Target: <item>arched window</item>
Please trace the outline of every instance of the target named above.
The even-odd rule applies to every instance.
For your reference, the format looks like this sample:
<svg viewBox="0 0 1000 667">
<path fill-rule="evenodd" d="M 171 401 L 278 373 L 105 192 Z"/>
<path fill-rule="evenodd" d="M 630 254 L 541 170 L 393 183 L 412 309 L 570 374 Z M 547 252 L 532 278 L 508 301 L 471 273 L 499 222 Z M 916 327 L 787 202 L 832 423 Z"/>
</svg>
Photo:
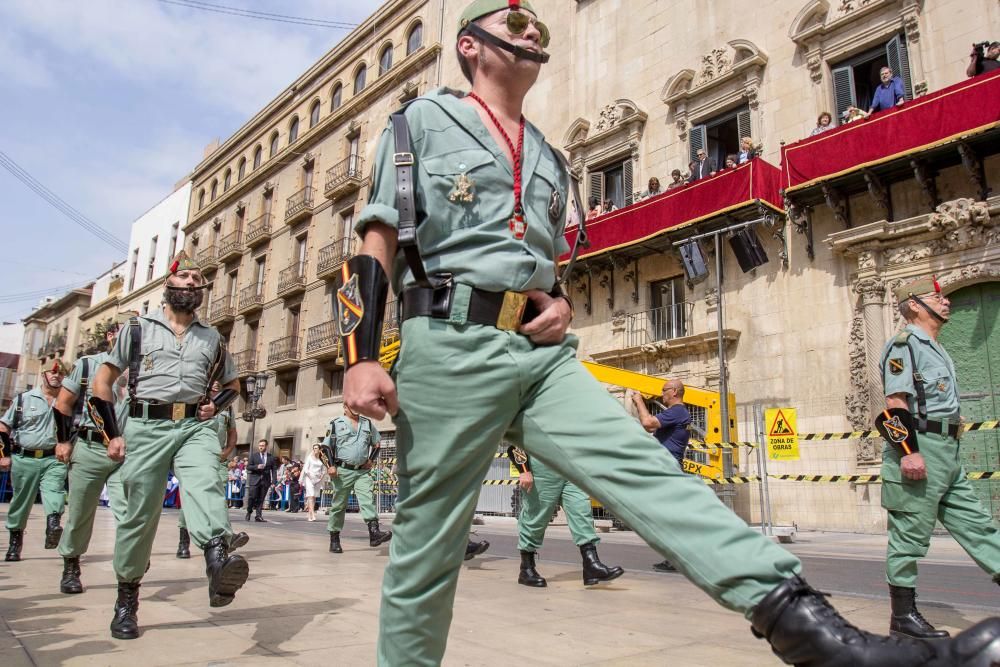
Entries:
<svg viewBox="0 0 1000 667">
<path fill-rule="evenodd" d="M 198 210 L 200 210 L 204 207 L 205 199 L 205 195 L 206 193 L 204 188 L 199 190 L 198 199 Z"/>
<path fill-rule="evenodd" d="M 273 158 L 278 152 L 279 144 L 279 135 L 277 131 L 276 131 L 271 135 L 270 142 L 269 159 Z"/>
<path fill-rule="evenodd" d="M 383 75 L 391 69 L 393 61 L 393 49 L 392 44 L 387 44 L 380 53 L 379 60 L 379 76 Z"/>
<path fill-rule="evenodd" d="M 255 170 L 260 167 L 262 160 L 262 146 L 258 145 L 255 149 L 253 156 L 253 169 Z"/>
<path fill-rule="evenodd" d="M 311 106 L 310 111 L 310 129 L 316 126 L 320 119 L 321 105 L 319 100 L 315 100 Z"/>
<path fill-rule="evenodd" d="M 340 83 L 334 84 L 331 94 L 331 112 L 334 111 L 340 107 L 342 102 L 342 93 L 343 87 Z"/>
<path fill-rule="evenodd" d="M 362 64 L 357 71 L 354 77 L 354 83 L 353 91 L 355 96 L 364 90 L 366 83 L 366 75 L 367 69 L 366 65 Z"/>
<path fill-rule="evenodd" d="M 422 23 L 418 23 L 413 26 L 407 38 L 407 48 L 406 52 L 408 56 L 418 50 L 422 45 Z"/>
<path fill-rule="evenodd" d="M 210 201 L 214 201 L 216 199 L 218 191 L 218 179 L 213 179 L 211 186 L 210 197 Z"/>
<path fill-rule="evenodd" d="M 299 120 L 297 116 L 294 116 L 289 126 L 288 141 L 289 145 L 295 142 L 297 139 L 299 128 Z"/>
<path fill-rule="evenodd" d="M 247 161 L 245 157 L 240 159 L 238 166 L 237 178 L 237 182 L 241 181 L 245 177 L 246 169 L 246 165 Z"/>
<path fill-rule="evenodd" d="M 228 191 L 231 185 L 232 170 L 227 168 L 224 175 L 223 188 L 223 192 Z"/>
</svg>

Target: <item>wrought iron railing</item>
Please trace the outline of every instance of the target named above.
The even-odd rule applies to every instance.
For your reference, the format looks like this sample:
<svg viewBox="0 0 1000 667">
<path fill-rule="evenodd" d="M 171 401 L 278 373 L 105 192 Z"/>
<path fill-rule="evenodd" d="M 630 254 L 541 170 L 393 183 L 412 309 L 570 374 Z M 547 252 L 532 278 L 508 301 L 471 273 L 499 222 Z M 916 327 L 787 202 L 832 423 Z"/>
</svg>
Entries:
<svg viewBox="0 0 1000 667">
<path fill-rule="evenodd" d="M 206 247 L 198 251 L 196 255 L 196 262 L 203 267 L 210 265 L 214 265 L 216 263 L 217 255 L 217 248 L 214 244 Z"/>
<path fill-rule="evenodd" d="M 307 262 L 296 262 L 279 272 L 278 285 L 278 293 L 281 294 L 294 289 L 305 286 Z"/>
<path fill-rule="evenodd" d="M 318 257 L 317 271 L 318 275 L 323 276 L 336 269 L 345 261 L 351 257 L 353 253 L 353 236 L 349 236 L 337 240 L 319 250 Z"/>
<path fill-rule="evenodd" d="M 307 356 L 333 351 L 338 348 L 340 341 L 339 331 L 334 320 L 312 327 L 307 330 L 306 345 L 306 352 Z"/>
<path fill-rule="evenodd" d="M 286 201 L 286 220 L 291 218 L 304 211 L 312 210 L 315 194 L 315 189 L 311 187 L 305 187 L 288 197 Z"/>
<path fill-rule="evenodd" d="M 242 289 L 239 293 L 238 303 L 238 307 L 241 311 L 254 306 L 261 306 L 263 303 L 263 285 L 255 283 Z"/>
<path fill-rule="evenodd" d="M 242 230 L 237 230 L 221 238 L 219 242 L 218 253 L 218 258 L 225 258 L 231 255 L 241 253 L 243 248 L 242 241 Z"/>
<path fill-rule="evenodd" d="M 350 155 L 327 170 L 326 175 L 325 190 L 326 194 L 343 189 L 347 189 L 347 186 L 359 186 L 364 177 L 364 158 L 359 155 Z"/>
<path fill-rule="evenodd" d="M 626 347 L 636 347 L 650 342 L 673 339 L 688 335 L 688 328 L 690 324 L 693 311 L 693 303 L 686 302 L 677 303 L 627 315 L 626 330 Z"/>
<path fill-rule="evenodd" d="M 241 352 L 233 353 L 233 361 L 237 371 L 240 374 L 248 374 L 256 371 L 256 349 L 249 349 Z"/>
<path fill-rule="evenodd" d="M 272 365 L 299 360 L 299 336 L 288 336 L 271 342 L 268 347 L 268 365 Z"/>
<path fill-rule="evenodd" d="M 235 310 L 233 306 L 233 299 L 231 295 L 226 296 L 213 300 L 210 306 L 208 319 L 211 321 L 216 321 L 227 317 L 231 317 L 235 315 Z"/>
<path fill-rule="evenodd" d="M 272 215 L 269 213 L 265 213 L 250 221 L 247 227 L 246 240 L 246 244 L 252 244 L 266 238 L 269 238 L 271 233 Z"/>
</svg>

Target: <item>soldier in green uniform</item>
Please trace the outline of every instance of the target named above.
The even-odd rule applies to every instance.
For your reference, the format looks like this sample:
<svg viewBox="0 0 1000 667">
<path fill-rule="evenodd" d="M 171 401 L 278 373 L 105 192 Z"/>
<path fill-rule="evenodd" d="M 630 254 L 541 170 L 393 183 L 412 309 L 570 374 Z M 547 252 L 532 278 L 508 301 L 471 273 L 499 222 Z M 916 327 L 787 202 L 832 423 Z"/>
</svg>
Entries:
<svg viewBox="0 0 1000 667">
<path fill-rule="evenodd" d="M 42 502 L 46 517 L 45 549 L 56 549 L 62 533 L 61 516 L 65 505 L 66 465 L 55 458 L 56 437 L 55 424 L 51 408 L 55 401 L 68 368 L 61 360 L 56 360 L 51 367 L 42 371 L 42 381 L 40 386 L 17 395 L 0 421 L 0 440 L 11 455 L 0 455 L 0 470 L 10 469 L 13 488 L 6 524 L 10 537 L 9 547 L 5 557 L 8 562 L 20 561 L 24 530 L 37 494 L 41 492 Z"/>
<path fill-rule="evenodd" d="M 1000 619 L 986 620 L 953 643 L 872 636 L 849 625 L 800 575 L 800 560 L 746 525 L 699 481 L 687 475 L 576 359 L 576 337 L 565 334 L 573 312 L 557 283 L 557 258 L 568 249 L 563 237 L 569 175 L 563 158 L 522 115 L 523 100 L 537 77 L 550 35 L 527 1 L 475 0 L 461 13 L 456 50 L 473 92 L 434 91 L 409 103 L 402 113 L 393 114 L 377 150 L 368 202 L 356 224 L 363 248 L 343 266 L 335 299 L 347 367 L 343 399 L 352 410 L 376 420 L 392 413 L 397 429 L 399 491 L 389 561 L 383 580 L 378 657 L 379 665 L 438 665 L 444 653 L 461 562 L 482 481 L 501 439 L 517 445 L 603 503 L 712 598 L 749 618 L 754 634 L 766 638 L 779 658 L 798 665 L 907 666 L 988 664 L 1000 658 Z M 390 275 L 402 303 L 401 347 L 392 378 L 379 364 L 379 344 Z"/>
<path fill-rule="evenodd" d="M 937 340 L 940 330 L 948 321 L 951 304 L 934 278 L 911 281 L 895 290 L 900 312 L 907 324 L 901 333 L 887 342 L 881 359 L 886 409 L 876 422 L 886 441 L 883 451 L 881 503 L 888 513 L 887 579 L 892 603 L 890 633 L 925 638 L 947 637 L 949 633 L 935 629 L 921 614 L 916 605 L 917 563 L 927 552 L 936 520 L 940 522 L 983 570 L 1000 583 L 1000 533 L 990 514 L 981 505 L 958 458 L 961 423 L 958 383 L 953 361 Z"/>
<path fill-rule="evenodd" d="M 392 532 L 381 532 L 374 501 L 371 471 L 373 463 L 377 458 L 381 440 L 380 434 L 370 420 L 359 416 L 345 406 L 345 416 L 336 418 L 330 423 L 330 432 L 321 444 L 321 450 L 328 463 L 327 471 L 334 485 L 334 494 L 329 512 L 328 529 L 330 536 L 329 552 L 343 553 L 340 537 L 344 522 L 349 495 L 353 491 L 357 498 L 362 518 L 367 524 L 371 547 L 376 547 L 391 539 Z"/>
<path fill-rule="evenodd" d="M 181 497 L 191 538 L 204 552 L 210 604 L 214 607 L 229 605 L 250 572 L 245 558 L 229 554 L 230 525 L 218 472 L 218 456 L 221 450 L 215 415 L 226 410 L 236 398 L 239 386 L 235 369 L 218 330 L 199 322 L 195 313 L 201 302 L 205 282 L 199 267 L 182 251 L 171 265 L 165 283 L 163 308 L 131 320 L 118 336 L 109 358 L 96 373 L 91 408 L 107 439 L 109 458 L 124 462 L 120 474 L 128 502 L 125 518 L 118 524 L 113 566 L 118 580 L 118 597 L 111 626 L 112 637 L 131 640 L 139 636 L 137 615 L 139 586 L 150 556 L 162 506 L 164 482 L 171 465 L 181 484 Z M 123 432 L 118 431 L 111 387 L 120 373 L 129 369 L 129 417 Z M 216 379 L 224 388 L 213 396 L 209 388 Z"/>
<path fill-rule="evenodd" d="M 114 323 L 104 332 L 105 339 L 100 353 L 81 357 L 64 380 L 53 410 L 57 434 L 56 458 L 69 466 L 68 518 L 57 549 L 65 562 L 60 584 L 60 591 L 65 594 L 82 594 L 80 557 L 87 552 L 92 534 L 95 515 L 103 488 L 107 485 L 110 508 L 117 522 L 124 518 L 126 500 L 117 471 L 121 464 L 109 458 L 102 434 L 86 407 L 86 402 L 92 395 L 92 381 L 98 369 L 108 358 L 108 351 L 121 324 L 129 319 L 130 314 L 124 313 L 116 316 Z M 116 409 L 119 429 L 123 428 L 127 415 L 127 399 L 122 387 L 118 387 Z"/>
<path fill-rule="evenodd" d="M 535 557 L 543 542 L 545 531 L 557 507 L 562 506 L 574 542 L 580 550 L 583 562 L 583 583 L 588 586 L 613 580 L 625 573 L 622 567 L 608 567 L 599 560 L 596 547 L 600 540 L 594 529 L 590 498 L 586 493 L 537 459 L 532 459 L 520 448 L 512 446 L 508 448 L 508 456 L 519 473 L 518 483 L 521 491 L 521 508 L 518 518 L 518 548 L 522 559 L 517 583 L 531 587 L 547 587 L 547 581 L 537 572 Z"/>
</svg>

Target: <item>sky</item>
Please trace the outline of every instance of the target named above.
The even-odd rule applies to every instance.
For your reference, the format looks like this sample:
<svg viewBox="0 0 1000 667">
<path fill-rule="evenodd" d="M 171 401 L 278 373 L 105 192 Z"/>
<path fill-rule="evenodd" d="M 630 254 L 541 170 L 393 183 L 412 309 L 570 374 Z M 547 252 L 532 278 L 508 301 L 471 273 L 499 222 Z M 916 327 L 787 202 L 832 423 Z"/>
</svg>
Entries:
<svg viewBox="0 0 1000 667">
<path fill-rule="evenodd" d="M 127 245 L 131 223 L 169 194 L 203 157 L 204 147 L 217 138 L 223 141 L 350 32 L 346 30 L 252 19 L 199 10 L 161 0 L 1 0 L 0 5 L 0 151 L 66 202 Z M 28 315 L 41 298 L 20 296 L 49 289 L 54 297 L 99 275 L 125 259 L 124 255 L 57 211 L 7 171 L 0 168 L 0 321 L 15 321 Z M 336 22 L 361 23 L 381 4 L 381 0 L 205 0 L 211 4 Z"/>
</svg>

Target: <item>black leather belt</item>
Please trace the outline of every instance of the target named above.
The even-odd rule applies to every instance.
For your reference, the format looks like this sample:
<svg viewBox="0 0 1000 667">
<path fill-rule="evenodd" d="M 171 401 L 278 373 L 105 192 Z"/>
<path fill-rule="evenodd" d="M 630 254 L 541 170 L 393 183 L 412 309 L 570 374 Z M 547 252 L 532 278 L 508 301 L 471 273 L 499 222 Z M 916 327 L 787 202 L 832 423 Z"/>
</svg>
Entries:
<svg viewBox="0 0 1000 667">
<path fill-rule="evenodd" d="M 140 401 L 129 404 L 129 416 L 135 418 L 166 420 L 177 420 L 196 417 L 198 412 L 198 404 L 175 403 L 169 404 L 151 403 Z"/>
<path fill-rule="evenodd" d="M 98 444 L 103 444 L 104 440 L 103 432 L 90 429 L 81 429 L 78 433 L 78 437 Z"/>
<path fill-rule="evenodd" d="M 509 291 L 503 292 L 492 292 L 473 287 L 466 321 L 495 327 L 502 330 L 516 331 L 522 324 L 528 322 L 536 316 L 537 312 L 525 293 Z M 450 315 L 451 294 L 455 285 L 450 284 L 439 288 L 411 287 L 403 291 L 402 300 L 402 320 L 423 316 L 447 319 Z"/>
<path fill-rule="evenodd" d="M 918 429 L 918 432 L 930 433 L 958 439 L 961 433 L 962 424 L 932 420 L 928 420 L 924 429 Z"/>
<path fill-rule="evenodd" d="M 30 449 L 19 446 L 21 445 L 14 444 L 12 447 L 12 454 L 19 455 L 29 458 L 39 459 L 54 456 L 55 452 L 55 448 L 49 449 Z"/>
<path fill-rule="evenodd" d="M 341 467 L 345 468 L 349 470 L 355 471 L 364 469 L 366 464 L 356 465 L 348 464 L 338 460 L 333 463 L 337 467 Z"/>
</svg>

